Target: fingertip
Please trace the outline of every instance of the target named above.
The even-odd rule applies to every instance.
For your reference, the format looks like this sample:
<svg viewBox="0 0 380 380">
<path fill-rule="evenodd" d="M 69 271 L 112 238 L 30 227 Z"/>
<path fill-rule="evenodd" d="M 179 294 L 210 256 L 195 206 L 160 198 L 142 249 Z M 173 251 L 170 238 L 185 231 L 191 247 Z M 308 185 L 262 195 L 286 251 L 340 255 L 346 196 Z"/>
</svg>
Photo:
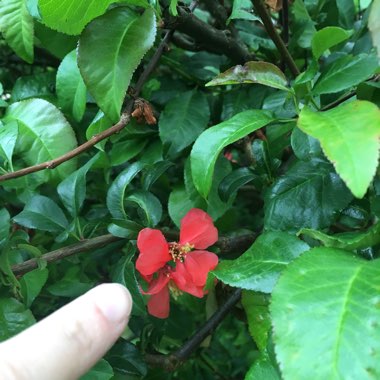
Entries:
<svg viewBox="0 0 380 380">
<path fill-rule="evenodd" d="M 113 324 L 121 324 L 125 326 L 128 322 L 132 308 L 132 298 L 127 288 L 121 284 L 111 283 L 96 286 L 91 292 L 97 307 L 101 312 L 107 321 Z"/>
</svg>

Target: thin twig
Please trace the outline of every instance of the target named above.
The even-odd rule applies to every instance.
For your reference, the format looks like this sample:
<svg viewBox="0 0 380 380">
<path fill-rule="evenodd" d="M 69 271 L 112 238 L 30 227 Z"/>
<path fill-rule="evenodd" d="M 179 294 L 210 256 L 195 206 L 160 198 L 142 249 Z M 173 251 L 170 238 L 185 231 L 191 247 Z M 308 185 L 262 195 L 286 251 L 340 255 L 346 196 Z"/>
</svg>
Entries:
<svg viewBox="0 0 380 380">
<path fill-rule="evenodd" d="M 196 43 L 196 45 L 207 51 L 217 54 L 223 54 L 227 56 L 235 63 L 243 63 L 255 59 L 254 55 L 249 52 L 245 45 L 241 43 L 230 35 L 231 33 L 217 29 L 197 18 L 184 7 L 177 7 L 178 13 L 178 17 L 173 17 L 167 14 L 166 19 L 167 27 L 175 29 L 191 37 Z"/>
<path fill-rule="evenodd" d="M 228 314 L 241 297 L 241 289 L 236 289 L 222 306 L 207 320 L 205 324 L 196 331 L 194 335 L 185 342 L 180 348 L 170 355 L 154 354 L 146 354 L 145 357 L 146 362 L 152 366 L 161 367 L 169 371 L 173 371 L 186 361 L 199 346 L 207 336 L 211 334 L 218 326 Z"/>
<path fill-rule="evenodd" d="M 321 108 L 321 111 L 326 111 L 336 107 L 337 106 L 343 103 L 353 97 L 356 96 L 356 91 L 353 91 L 343 96 L 331 103 Z"/>
<path fill-rule="evenodd" d="M 285 44 L 276 30 L 272 22 L 270 15 L 267 10 L 265 4 L 260 0 L 251 0 L 257 13 L 261 19 L 268 34 L 276 46 L 279 52 L 289 68 L 294 77 L 300 73 L 296 65 Z"/>
<path fill-rule="evenodd" d="M 47 253 L 43 255 L 39 258 L 34 258 L 26 261 L 20 264 L 13 265 L 12 270 L 15 275 L 22 275 L 38 267 L 38 262 L 42 260 L 51 263 L 66 258 L 75 254 L 94 250 L 95 249 L 103 247 L 114 242 L 122 240 L 122 239 L 117 237 L 110 234 L 108 234 L 85 240 L 75 244 L 52 251 Z"/>
<path fill-rule="evenodd" d="M 38 267 L 38 264 L 41 260 L 50 263 L 55 262 L 76 254 L 93 250 L 105 246 L 114 242 L 124 240 L 110 234 L 106 234 L 93 238 L 84 240 L 78 243 L 49 252 L 43 255 L 39 258 L 34 258 L 19 264 L 12 266 L 12 270 L 15 275 L 22 275 Z M 220 237 L 218 241 L 214 244 L 220 249 L 220 254 L 225 254 L 233 252 L 243 252 L 253 243 L 257 236 L 256 234 L 246 234 L 244 235 L 229 237 Z M 178 232 L 172 231 L 163 231 L 166 238 L 170 240 L 178 240 Z"/>
<path fill-rule="evenodd" d="M 0 182 L 20 177 L 32 173 L 46 169 L 53 169 L 65 162 L 77 156 L 91 148 L 101 141 L 119 132 L 127 125 L 130 120 L 133 104 L 132 100 L 127 106 L 125 111 L 121 115 L 119 122 L 106 130 L 94 136 L 88 141 L 69 152 L 53 160 L 42 163 L 6 174 L 0 176 Z M 166 33 L 163 39 L 138 80 L 134 90 L 134 96 L 137 97 L 140 93 L 144 84 L 155 68 L 158 62 L 174 31 L 171 30 Z"/>
</svg>

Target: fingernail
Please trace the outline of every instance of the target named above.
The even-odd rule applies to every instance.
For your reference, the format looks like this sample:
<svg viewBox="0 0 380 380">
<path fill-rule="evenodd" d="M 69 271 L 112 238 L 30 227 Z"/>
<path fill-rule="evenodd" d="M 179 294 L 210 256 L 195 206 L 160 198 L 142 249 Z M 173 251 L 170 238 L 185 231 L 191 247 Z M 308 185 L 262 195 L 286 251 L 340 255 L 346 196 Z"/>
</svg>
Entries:
<svg viewBox="0 0 380 380">
<path fill-rule="evenodd" d="M 119 323 L 128 321 L 131 312 L 132 306 L 132 300 L 129 291 L 123 286 L 119 284 L 102 284 L 94 289 L 95 302 L 105 317 L 109 322 L 115 323 Z"/>
</svg>

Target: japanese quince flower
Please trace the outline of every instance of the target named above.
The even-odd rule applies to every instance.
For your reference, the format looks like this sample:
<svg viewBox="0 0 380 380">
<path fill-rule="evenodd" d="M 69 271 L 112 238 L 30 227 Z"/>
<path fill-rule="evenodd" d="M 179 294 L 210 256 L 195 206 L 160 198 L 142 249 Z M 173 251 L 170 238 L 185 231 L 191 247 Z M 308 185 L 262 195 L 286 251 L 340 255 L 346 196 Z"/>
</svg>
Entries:
<svg viewBox="0 0 380 380">
<path fill-rule="evenodd" d="M 202 210 L 194 208 L 189 211 L 181 221 L 179 242 L 168 243 L 161 231 L 148 228 L 141 230 L 138 236 L 137 245 L 140 253 L 136 263 L 136 268 L 142 276 L 148 283 L 148 290 L 144 293 L 151 295 L 148 304 L 148 312 L 152 315 L 159 318 L 167 318 L 169 314 L 169 288 L 174 295 L 183 291 L 197 297 L 202 298 L 206 293 L 203 289 L 206 283 L 208 273 L 218 265 L 218 258 L 216 254 L 204 250 L 218 241 L 218 232 L 210 216 Z"/>
</svg>

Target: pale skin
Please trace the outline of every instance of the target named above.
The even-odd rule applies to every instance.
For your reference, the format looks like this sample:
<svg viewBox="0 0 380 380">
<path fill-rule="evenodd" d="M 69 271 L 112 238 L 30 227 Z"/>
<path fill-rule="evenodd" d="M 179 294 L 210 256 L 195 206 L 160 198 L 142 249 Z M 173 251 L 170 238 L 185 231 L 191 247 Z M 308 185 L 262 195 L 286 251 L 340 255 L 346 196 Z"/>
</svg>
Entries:
<svg viewBox="0 0 380 380">
<path fill-rule="evenodd" d="M 126 288 L 118 284 L 104 284 L 98 286 L 41 321 L 18 335 L 0 344 L 0 378 L 4 380 L 72 380 L 77 379 L 88 371 L 96 362 L 100 360 L 123 332 L 128 322 L 132 306 L 131 296 Z"/>
</svg>

